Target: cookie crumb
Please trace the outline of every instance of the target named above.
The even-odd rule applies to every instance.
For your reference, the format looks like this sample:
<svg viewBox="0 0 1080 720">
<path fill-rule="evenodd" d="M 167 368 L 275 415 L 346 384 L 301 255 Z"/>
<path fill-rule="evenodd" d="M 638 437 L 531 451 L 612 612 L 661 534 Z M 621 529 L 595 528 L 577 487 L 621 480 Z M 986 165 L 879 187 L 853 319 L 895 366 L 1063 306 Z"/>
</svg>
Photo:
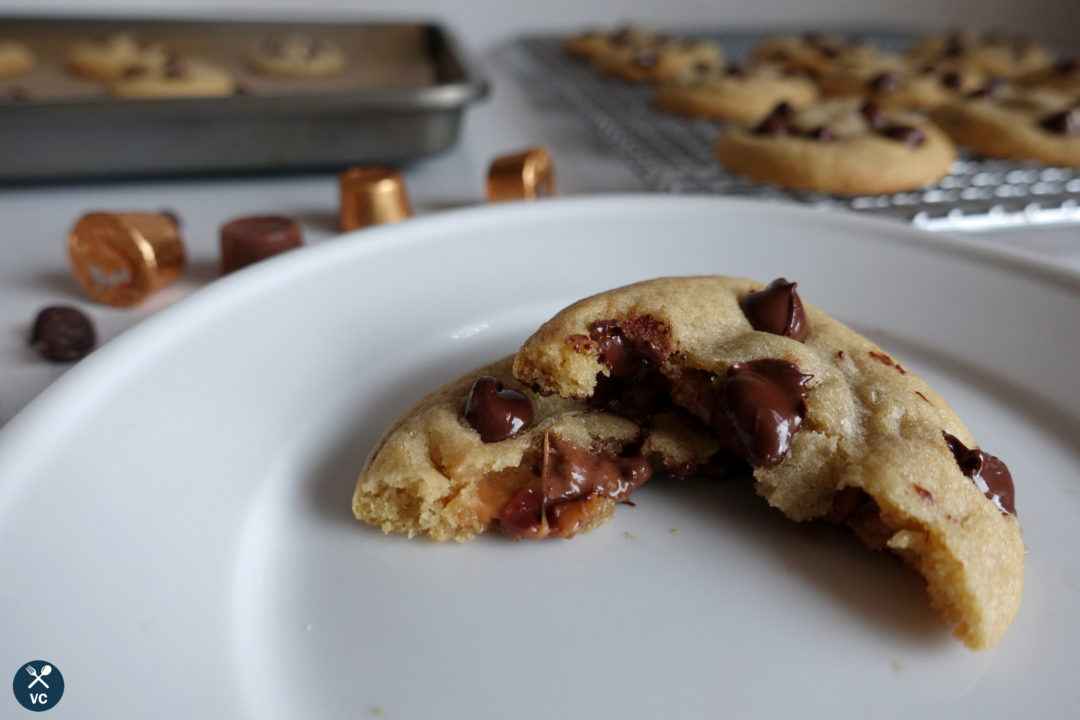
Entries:
<svg viewBox="0 0 1080 720">
<path fill-rule="evenodd" d="M 670 533 L 673 534 L 678 534 L 679 530 L 680 529 L 676 528 L 672 527 L 674 528 L 670 528 Z"/>
<path fill-rule="evenodd" d="M 905 665 L 894 659 L 891 662 L 891 666 L 893 670 L 897 677 L 901 677 L 906 673 L 908 669 Z"/>
<path fill-rule="evenodd" d="M 628 532 L 624 532 L 624 537 L 628 540 L 634 540 L 638 539 L 635 536 Z"/>
<path fill-rule="evenodd" d="M 377 717 L 383 718 L 387 717 L 386 711 L 380 706 L 375 706 L 372 710 L 372 714 Z"/>
</svg>

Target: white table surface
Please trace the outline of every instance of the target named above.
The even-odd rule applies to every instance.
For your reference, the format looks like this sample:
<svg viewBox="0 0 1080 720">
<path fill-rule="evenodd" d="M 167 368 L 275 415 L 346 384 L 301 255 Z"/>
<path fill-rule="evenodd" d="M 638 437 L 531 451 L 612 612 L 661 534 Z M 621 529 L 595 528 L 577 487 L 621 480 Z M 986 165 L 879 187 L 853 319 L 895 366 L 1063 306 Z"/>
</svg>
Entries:
<svg viewBox="0 0 1080 720">
<path fill-rule="evenodd" d="M 337 187 L 335 173 L 273 177 L 167 180 L 0 188 L 0 427 L 71 366 L 44 362 L 26 345 L 30 326 L 39 309 L 57 303 L 75 304 L 92 315 L 103 344 L 161 308 L 213 281 L 217 275 L 219 226 L 233 217 L 261 213 L 284 213 L 301 218 L 309 245 L 330 241 L 336 234 Z M 646 191 L 643 185 L 560 99 L 538 85 L 525 90 L 509 67 L 513 58 L 503 45 L 495 44 L 478 58 L 493 87 L 488 100 L 468 112 L 461 139 L 450 152 L 405 168 L 408 189 L 416 214 L 428 214 L 482 202 L 488 164 L 493 157 L 540 143 L 552 151 L 559 195 Z M 75 284 L 66 255 L 66 236 L 78 217 L 89 211 L 155 210 L 168 207 L 179 214 L 190 265 L 187 276 L 134 309 L 113 309 L 90 301 Z M 987 243 L 1019 248 L 1080 271 L 1080 225 L 1068 228 L 1036 228 L 983 234 Z"/>
</svg>

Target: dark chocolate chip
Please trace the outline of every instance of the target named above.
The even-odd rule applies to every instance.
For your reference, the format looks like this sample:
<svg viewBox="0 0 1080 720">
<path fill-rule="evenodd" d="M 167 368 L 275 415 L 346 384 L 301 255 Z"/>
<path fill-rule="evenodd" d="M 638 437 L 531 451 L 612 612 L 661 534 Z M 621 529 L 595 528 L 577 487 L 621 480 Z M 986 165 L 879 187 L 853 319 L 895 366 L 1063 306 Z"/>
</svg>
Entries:
<svg viewBox="0 0 1080 720">
<path fill-rule="evenodd" d="M 1080 61 L 1074 58 L 1070 59 L 1060 60 L 1052 66 L 1052 72 L 1058 75 L 1068 75 L 1080 71 Z"/>
<path fill-rule="evenodd" d="M 626 46 L 630 44 L 635 36 L 634 31 L 630 28 L 622 28 L 611 35 L 611 42 L 617 46 Z"/>
<path fill-rule="evenodd" d="M 958 72 L 952 71 L 944 73 L 941 77 L 941 84 L 946 88 L 953 90 L 959 90 L 962 86 L 962 77 Z"/>
<path fill-rule="evenodd" d="M 976 447 L 968 448 L 956 437 L 943 431 L 944 438 L 963 474 L 972 480 L 981 492 L 1004 514 L 1016 515 L 1014 486 L 1010 471 L 1004 462 L 995 456 L 990 455 Z"/>
<path fill-rule="evenodd" d="M 1000 78 L 989 78 L 981 88 L 968 94 L 967 97 L 971 99 L 987 99 L 994 100 L 998 98 L 1002 89 L 1004 88 L 1007 82 Z"/>
<path fill-rule="evenodd" d="M 125 79 L 133 79 L 146 74 L 147 70 L 144 66 L 128 66 L 121 73 L 121 77 Z"/>
<path fill-rule="evenodd" d="M 922 144 L 926 138 L 925 133 L 917 127 L 901 125 L 889 125 L 879 130 L 880 134 L 885 137 L 898 141 L 908 146 L 914 147 Z"/>
<path fill-rule="evenodd" d="M 654 68 L 659 62 L 659 54 L 654 48 L 641 48 L 634 53 L 632 61 L 635 66 L 644 69 Z"/>
<path fill-rule="evenodd" d="M 754 329 L 791 338 L 801 342 L 807 337 L 808 327 L 804 309 L 796 289 L 797 283 L 788 281 L 784 278 L 777 278 L 762 290 L 750 292 L 739 301 L 740 307 Z"/>
<path fill-rule="evenodd" d="M 727 66 L 725 71 L 728 76 L 737 77 L 741 78 L 746 77 L 747 73 L 744 67 L 739 64 L 732 63 Z"/>
<path fill-rule="evenodd" d="M 56 362 L 68 362 L 78 360 L 87 355 L 96 346 L 96 333 L 92 322 L 88 316 L 76 308 L 68 306 L 51 306 L 40 311 L 35 320 L 29 344 L 45 359 Z"/>
<path fill-rule="evenodd" d="M 490 376 L 483 376 L 475 382 L 468 395 L 463 416 L 480 435 L 483 442 L 487 443 L 501 441 L 514 436 L 533 421 L 533 411 L 530 401 L 521 393 L 504 387 L 498 379 Z"/>
<path fill-rule="evenodd" d="M 873 77 L 868 83 L 868 87 L 871 92 L 880 93 L 885 93 L 894 92 L 900 89 L 902 82 L 900 77 L 896 73 L 890 72 L 883 72 Z"/>
<path fill-rule="evenodd" d="M 1061 112 L 1049 115 L 1040 119 L 1039 122 L 1040 127 L 1052 133 L 1061 135 L 1070 136 L 1080 133 L 1080 109 L 1073 107 Z"/>
<path fill-rule="evenodd" d="M 944 45 L 942 51 L 942 55 L 946 57 L 958 57 L 966 54 L 966 49 L 962 37 L 959 33 L 950 33 L 945 39 Z"/>
<path fill-rule="evenodd" d="M 805 385 L 814 376 L 801 373 L 795 365 L 779 359 L 761 359 L 743 363 L 736 363 L 731 366 L 717 389 L 709 421 L 710 426 L 731 451 L 756 466 L 772 467 L 780 463 L 790 448 L 793 435 L 800 427 L 806 412 Z"/>
<path fill-rule="evenodd" d="M 919 68 L 918 73 L 921 75 L 928 75 L 937 72 L 937 67 L 933 64 L 925 64 Z"/>
<path fill-rule="evenodd" d="M 752 134 L 776 137 L 784 137 L 791 133 L 791 121 L 795 113 L 787 102 L 781 102 L 756 126 L 752 130 Z"/>
<path fill-rule="evenodd" d="M 246 96 L 252 94 L 252 90 L 248 85 L 241 83 L 237 83 L 234 89 L 234 94 L 238 96 Z"/>
<path fill-rule="evenodd" d="M 670 351 L 670 328 L 667 324 L 647 316 L 625 320 L 620 324 L 613 320 L 596 321 L 589 326 L 590 338 L 597 343 L 599 360 L 609 369 L 610 377 L 616 380 L 631 383 L 640 383 L 665 361 Z"/>
<path fill-rule="evenodd" d="M 860 112 L 872 127 L 879 128 L 886 126 L 888 123 L 888 118 L 883 108 L 876 102 L 872 100 L 867 100 L 860 108 Z"/>
<path fill-rule="evenodd" d="M 222 227 L 220 233 L 222 274 L 226 274 L 277 254 L 300 247 L 303 243 L 302 232 L 299 222 L 295 218 L 277 215 L 243 217 L 232 221 Z"/>
</svg>

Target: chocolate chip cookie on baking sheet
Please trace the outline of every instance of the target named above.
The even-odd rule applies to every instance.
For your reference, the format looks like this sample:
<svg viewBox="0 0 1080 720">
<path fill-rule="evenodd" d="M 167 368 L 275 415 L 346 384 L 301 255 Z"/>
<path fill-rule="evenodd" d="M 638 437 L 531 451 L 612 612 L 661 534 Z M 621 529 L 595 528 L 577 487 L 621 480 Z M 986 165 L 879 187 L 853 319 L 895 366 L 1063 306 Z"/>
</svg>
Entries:
<svg viewBox="0 0 1080 720">
<path fill-rule="evenodd" d="M 938 108 L 932 114 L 934 121 L 960 145 L 986 156 L 1014 159 L 1032 159 L 1059 166 L 1080 166 L 1080 96 L 1066 94 L 1052 89 L 990 86 L 985 92 Z"/>
<path fill-rule="evenodd" d="M 777 65 L 762 63 L 751 66 L 731 66 L 724 68 L 705 66 L 695 68 L 657 86 L 652 99 L 653 104 L 663 110 L 686 116 L 725 119 L 754 120 L 763 116 L 780 102 L 786 102 L 794 108 L 806 107 L 817 99 L 818 91 L 816 85 L 803 75 L 787 71 Z"/>
<path fill-rule="evenodd" d="M 230 96 L 236 93 L 236 83 L 231 74 L 221 66 L 198 58 L 187 57 L 172 53 L 161 68 L 132 67 L 108 83 L 107 88 L 112 96 L 124 98 L 168 98 Z"/>
<path fill-rule="evenodd" d="M 706 468 L 720 448 L 697 421 L 681 410 L 669 409 L 645 415 L 637 398 L 636 410 L 618 414 L 595 403 L 538 394 L 512 377 L 512 356 L 472 372 L 432 393 L 396 420 L 377 443 L 357 480 L 352 505 L 356 517 L 389 533 L 426 534 L 437 541 L 464 541 L 492 529 L 516 539 L 567 537 L 593 529 L 610 519 L 616 506 L 656 472 L 687 474 Z"/>
<path fill-rule="evenodd" d="M 926 37 L 913 44 L 907 51 L 907 57 L 916 64 L 931 63 L 945 60 L 964 63 L 991 76 L 1011 78 L 1045 69 L 1052 64 L 1053 56 L 1047 47 L 1029 40 L 1024 36 L 993 31 L 980 32 L 954 29 Z"/>
<path fill-rule="evenodd" d="M 673 401 L 707 426 L 722 449 L 752 465 L 758 493 L 794 521 L 822 518 L 850 526 L 872 548 L 890 550 L 925 577 L 931 602 L 955 628 L 955 634 L 973 649 L 989 647 L 1002 638 L 1018 609 L 1023 581 L 1024 549 L 1016 516 L 1011 478 L 1003 462 L 977 448 L 973 436 L 940 396 L 882 348 L 800 299 L 794 284 L 779 278 L 768 286 L 749 280 L 717 276 L 656 279 L 605 292 L 572 304 L 543 325 L 523 344 L 514 361 L 514 375 L 523 385 L 571 399 L 631 396 L 641 387 L 663 388 Z"/>
<path fill-rule="evenodd" d="M 77 42 L 70 47 L 67 54 L 68 67 L 76 74 L 99 80 L 109 80 L 120 78 L 124 73 L 139 70 L 149 73 L 162 71 L 172 52 L 160 42 L 149 39 L 132 32 L 116 32 Z"/>
<path fill-rule="evenodd" d="M 849 99 L 829 99 L 797 111 L 785 104 L 778 105 L 768 116 L 751 126 L 729 124 L 717 138 L 715 149 L 718 160 L 730 171 L 754 180 L 788 188 L 857 195 L 890 193 L 917 188 L 946 174 L 955 157 L 955 150 L 949 138 L 919 114 L 896 110 L 886 110 L 876 103 Z"/>
<path fill-rule="evenodd" d="M 986 74 L 960 63 L 942 61 L 912 65 L 899 56 L 882 54 L 875 57 L 856 61 L 845 61 L 819 78 L 822 94 L 833 97 L 848 97 L 871 98 L 883 107 L 929 109 L 979 89 L 986 81 Z"/>
<path fill-rule="evenodd" d="M 606 74 L 632 82 L 656 82 L 666 80 L 694 70 L 704 71 L 721 68 L 725 61 L 720 46 L 710 41 L 668 37 L 664 36 L 647 44 L 615 47 L 609 52 L 599 55 L 594 62 L 597 69 Z"/>
<path fill-rule="evenodd" d="M 286 33 L 269 36 L 260 42 L 251 54 L 250 63 L 255 71 L 265 75 L 284 77 L 307 77 L 312 78 L 333 76 L 342 73 L 346 67 L 346 56 L 340 45 L 327 39 L 299 33 Z"/>
</svg>

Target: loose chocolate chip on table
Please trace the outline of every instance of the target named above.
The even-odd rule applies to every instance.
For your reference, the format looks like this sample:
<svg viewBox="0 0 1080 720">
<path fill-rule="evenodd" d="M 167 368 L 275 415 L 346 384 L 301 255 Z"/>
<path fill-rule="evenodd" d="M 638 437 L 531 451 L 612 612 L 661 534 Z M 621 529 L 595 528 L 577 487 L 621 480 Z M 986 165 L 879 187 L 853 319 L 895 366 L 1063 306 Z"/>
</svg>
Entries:
<svg viewBox="0 0 1080 720">
<path fill-rule="evenodd" d="M 896 92 L 901 86 L 901 79 L 896 73 L 888 72 L 883 72 L 873 77 L 869 82 L 868 86 L 870 91 L 880 93 Z"/>
<path fill-rule="evenodd" d="M 295 219 L 287 216 L 268 215 L 246 217 L 233 220 L 221 228 L 221 272 L 226 274 L 245 266 L 302 245 L 302 233 L 299 222 Z"/>
<path fill-rule="evenodd" d="M 1052 133 L 1070 136 L 1080 133 L 1080 109 L 1073 107 L 1061 112 L 1043 117 L 1039 122 L 1040 127 Z"/>
<path fill-rule="evenodd" d="M 756 135 L 763 135 L 775 137 L 781 137 L 789 135 L 791 130 L 790 124 L 793 117 L 794 113 L 790 105 L 786 102 L 781 102 L 756 126 L 753 128 L 752 133 Z"/>
<path fill-rule="evenodd" d="M 740 307 L 754 329 L 792 338 L 800 342 L 804 341 L 807 335 L 808 327 L 803 306 L 796 290 L 797 283 L 788 281 L 784 278 L 777 278 L 762 290 L 749 293 L 740 300 Z"/>
<path fill-rule="evenodd" d="M 732 365 L 717 388 L 708 423 L 720 440 L 733 452 L 755 466 L 773 467 L 781 462 L 790 448 L 793 435 L 800 427 L 806 412 L 805 386 L 813 376 L 801 373 L 795 365 L 779 359 L 761 359 Z"/>
<path fill-rule="evenodd" d="M 945 87 L 952 90 L 959 90 L 962 85 L 962 79 L 960 73 L 953 71 L 945 73 L 941 76 L 941 84 Z"/>
<path fill-rule="evenodd" d="M 943 431 L 944 438 L 962 473 L 973 481 L 980 491 L 1004 514 L 1016 514 L 1013 480 L 1006 464 L 998 458 L 983 451 L 976 447 L 968 448 L 956 437 Z"/>
<path fill-rule="evenodd" d="M 890 139 L 898 141 L 908 146 L 914 147 L 922 144 L 925 140 L 925 133 L 917 127 L 901 125 L 891 125 L 880 129 L 880 134 Z"/>
<path fill-rule="evenodd" d="M 480 435 L 483 442 L 487 443 L 501 441 L 514 436 L 533 421 L 533 411 L 530 401 L 521 393 L 504 387 L 498 379 L 490 376 L 483 376 L 476 381 L 470 391 L 464 411 L 464 417 Z"/>
<path fill-rule="evenodd" d="M 867 100 L 860 108 L 860 112 L 872 127 L 877 128 L 885 126 L 888 122 L 888 118 L 886 113 L 878 103 L 872 100 Z"/>
<path fill-rule="evenodd" d="M 96 346 L 96 333 L 92 322 L 88 316 L 76 308 L 68 306 L 50 306 L 40 311 L 35 320 L 30 339 L 30 343 L 44 359 L 57 362 L 66 362 L 78 360 L 87 355 Z"/>
</svg>

